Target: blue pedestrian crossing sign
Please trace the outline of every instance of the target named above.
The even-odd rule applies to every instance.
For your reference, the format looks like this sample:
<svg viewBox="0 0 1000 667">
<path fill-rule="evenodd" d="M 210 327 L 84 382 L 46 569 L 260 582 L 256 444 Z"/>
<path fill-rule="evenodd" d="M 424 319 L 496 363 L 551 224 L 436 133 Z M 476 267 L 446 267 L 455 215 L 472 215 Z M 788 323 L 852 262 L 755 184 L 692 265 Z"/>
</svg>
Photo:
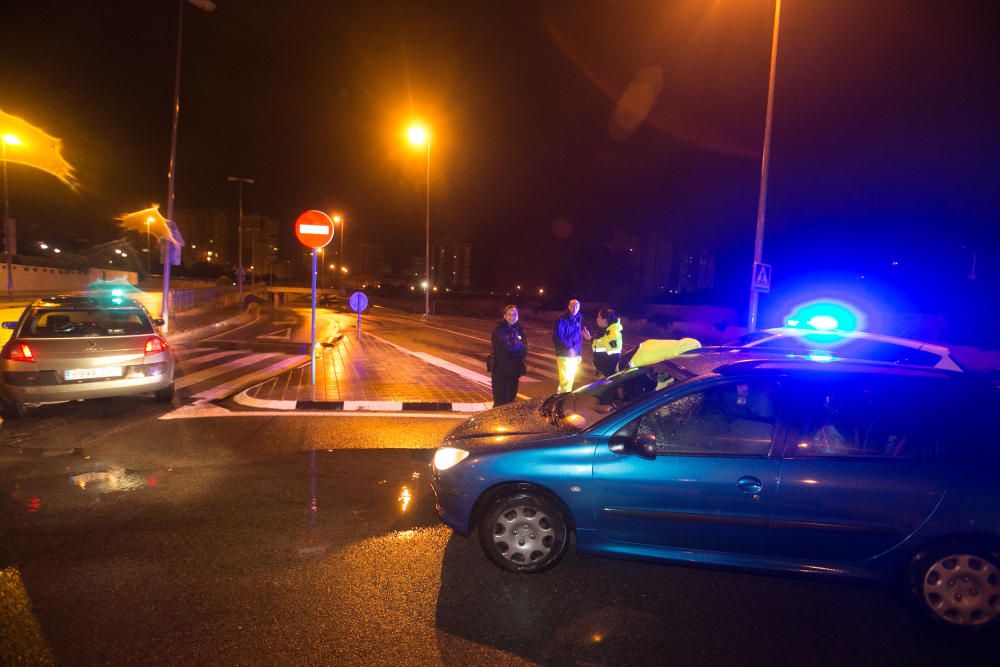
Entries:
<svg viewBox="0 0 1000 667">
<path fill-rule="evenodd" d="M 359 291 L 352 294 L 349 299 L 350 309 L 359 314 L 368 307 L 368 297 L 362 292 Z"/>
<path fill-rule="evenodd" d="M 770 264 L 761 263 L 755 262 L 753 269 L 752 284 L 751 286 L 754 291 L 767 293 L 770 292 L 772 276 L 772 268 Z"/>
</svg>

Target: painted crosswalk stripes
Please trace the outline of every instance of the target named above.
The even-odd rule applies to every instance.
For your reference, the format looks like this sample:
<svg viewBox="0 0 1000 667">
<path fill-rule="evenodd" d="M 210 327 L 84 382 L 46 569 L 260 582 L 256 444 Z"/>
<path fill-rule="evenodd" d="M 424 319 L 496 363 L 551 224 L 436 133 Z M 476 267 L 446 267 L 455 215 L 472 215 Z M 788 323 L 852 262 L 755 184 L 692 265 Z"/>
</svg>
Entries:
<svg viewBox="0 0 1000 667">
<path fill-rule="evenodd" d="M 285 370 L 294 366 L 300 365 L 309 361 L 309 357 L 305 355 L 282 355 L 284 358 L 262 369 L 241 375 L 233 379 L 193 395 L 192 398 L 202 400 L 214 400 L 226 397 L 238 391 L 257 383 L 261 382 L 281 373 Z"/>
<path fill-rule="evenodd" d="M 270 353 L 259 353 L 240 357 L 226 363 L 211 366 L 205 369 L 190 374 L 186 374 L 175 381 L 176 388 L 181 389 L 198 383 L 213 377 L 221 375 L 237 369 L 256 364 L 273 357 L 280 356 Z"/>
</svg>

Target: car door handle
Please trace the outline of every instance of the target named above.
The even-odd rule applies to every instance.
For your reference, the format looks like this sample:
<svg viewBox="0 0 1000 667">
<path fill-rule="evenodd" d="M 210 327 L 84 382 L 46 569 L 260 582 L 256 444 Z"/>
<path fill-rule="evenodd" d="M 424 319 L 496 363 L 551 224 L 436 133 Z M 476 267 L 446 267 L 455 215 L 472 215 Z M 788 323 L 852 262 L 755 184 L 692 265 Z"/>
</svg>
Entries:
<svg viewBox="0 0 1000 667">
<path fill-rule="evenodd" d="M 752 494 L 757 494 L 761 492 L 762 488 L 762 483 L 760 479 L 752 476 L 743 476 L 737 480 L 737 485 L 738 489 L 745 493 Z"/>
</svg>

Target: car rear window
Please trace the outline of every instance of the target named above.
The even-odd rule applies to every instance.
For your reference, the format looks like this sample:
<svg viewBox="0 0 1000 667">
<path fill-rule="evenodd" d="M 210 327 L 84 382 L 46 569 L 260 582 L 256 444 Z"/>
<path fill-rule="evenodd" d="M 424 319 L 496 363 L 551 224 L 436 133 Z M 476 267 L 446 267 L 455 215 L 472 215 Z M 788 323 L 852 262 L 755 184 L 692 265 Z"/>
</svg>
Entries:
<svg viewBox="0 0 1000 667">
<path fill-rule="evenodd" d="M 35 338 L 64 338 L 84 336 L 112 336 L 148 334 L 155 333 L 153 326 L 147 315 L 143 310 L 135 308 L 109 308 L 73 309 L 45 308 L 32 310 L 22 326 L 20 336 Z"/>
</svg>

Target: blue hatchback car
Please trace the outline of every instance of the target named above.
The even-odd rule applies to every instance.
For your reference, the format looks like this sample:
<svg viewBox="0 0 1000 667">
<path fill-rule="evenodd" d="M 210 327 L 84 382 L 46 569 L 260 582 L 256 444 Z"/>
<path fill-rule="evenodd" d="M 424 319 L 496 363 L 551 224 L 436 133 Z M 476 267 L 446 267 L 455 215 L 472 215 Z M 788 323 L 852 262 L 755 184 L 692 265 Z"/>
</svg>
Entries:
<svg viewBox="0 0 1000 667">
<path fill-rule="evenodd" d="M 541 572 L 561 561 L 574 535 L 577 553 L 784 572 L 882 580 L 902 585 L 928 617 L 953 627 L 994 628 L 1000 617 L 1000 454 L 996 440 L 1000 392 L 980 378 L 938 370 L 858 362 L 821 363 L 792 359 L 735 362 L 696 377 L 671 362 L 626 371 L 566 394 L 503 406 L 470 418 L 451 432 L 434 455 L 432 482 L 442 520 L 462 536 L 475 532 L 486 555 L 501 568 L 520 573 Z"/>
</svg>

